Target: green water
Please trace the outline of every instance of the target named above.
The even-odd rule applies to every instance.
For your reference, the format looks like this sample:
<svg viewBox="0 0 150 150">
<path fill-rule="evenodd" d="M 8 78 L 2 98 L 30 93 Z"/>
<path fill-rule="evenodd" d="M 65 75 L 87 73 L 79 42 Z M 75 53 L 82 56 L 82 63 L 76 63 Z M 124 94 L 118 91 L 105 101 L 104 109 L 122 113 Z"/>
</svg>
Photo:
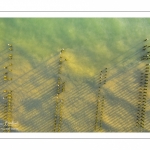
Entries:
<svg viewBox="0 0 150 150">
<path fill-rule="evenodd" d="M 134 131 L 134 115 L 136 115 L 136 91 L 133 90 L 139 86 L 131 86 L 138 81 L 134 77 L 133 73 L 137 74 L 138 70 L 136 65 L 131 71 L 132 65 L 140 60 L 139 56 L 143 55 L 140 51 L 144 44 L 144 39 L 149 38 L 150 25 L 150 19 L 146 18 L 65 18 L 0 18 L 0 52 L 2 52 L 1 59 L 6 56 L 4 52 L 8 48 L 7 44 L 9 43 L 13 45 L 13 64 L 14 73 L 12 71 L 16 92 L 15 108 L 20 103 L 19 108 L 14 114 L 14 118 L 18 121 L 20 126 L 18 127 L 20 131 L 42 131 L 51 132 L 53 127 L 53 121 L 55 101 L 55 92 L 52 91 L 51 98 L 46 97 L 44 100 L 42 93 L 39 92 L 37 83 L 50 83 L 42 87 L 48 91 L 46 87 L 53 83 L 52 90 L 58 85 L 55 86 L 57 73 L 58 64 L 60 49 L 65 48 L 64 56 L 67 60 L 62 75 L 63 80 L 66 81 L 66 94 L 62 95 L 66 102 L 64 105 L 64 121 L 62 125 L 62 131 L 67 132 L 93 132 L 94 128 L 95 113 L 96 109 L 97 83 L 97 77 L 100 71 L 107 67 L 110 68 L 110 78 L 112 78 L 123 71 L 122 67 L 129 68 L 130 66 L 129 72 L 124 73 L 123 79 L 133 75 L 133 78 L 129 78 L 128 84 L 117 82 L 110 83 L 106 89 L 111 85 L 114 90 L 113 93 L 105 93 L 109 101 L 106 105 L 104 120 L 104 132 L 111 131 Z M 30 86 L 23 86 L 19 90 L 18 84 L 20 87 L 23 82 L 24 78 L 17 79 L 29 71 L 34 69 L 39 66 L 41 72 L 38 74 L 37 72 L 25 75 L 29 80 L 29 82 L 32 86 L 33 94 L 26 96 L 30 98 L 30 102 L 24 102 L 25 96 L 25 90 Z M 122 87 L 121 91 L 125 92 L 126 91 L 125 87 L 131 87 L 131 89 L 124 95 L 129 95 L 130 91 L 133 91 L 135 102 L 131 101 L 132 96 L 122 98 L 123 94 L 121 94 L 118 88 Z M 127 116 L 131 116 L 128 128 L 124 124 L 124 120 Z M 45 72 L 46 67 L 44 63 L 45 60 L 50 60 L 46 63 L 49 65 L 51 70 Z M 27 118 L 26 116 L 33 116 L 29 113 L 29 109 L 33 111 L 34 117 Z M 110 118 L 116 118 L 118 124 L 113 123 Z M 22 94 L 18 95 L 18 99 L 23 99 L 17 102 L 17 93 L 21 90 Z M 149 131 L 148 125 L 150 121 L 148 121 L 145 131 Z M 47 77 L 52 74 L 53 82 Z M 45 128 L 40 125 L 44 123 L 47 124 Z M 113 84 L 117 84 L 118 87 L 113 88 Z M 32 96 L 36 93 L 40 93 L 36 97 Z M 111 113 L 115 111 L 115 107 L 119 110 L 115 113 Z M 3 84 L 1 81 L 1 90 L 3 90 Z M 52 106 L 47 106 L 48 100 Z M 41 107 L 45 112 L 40 111 Z M 46 120 L 50 116 L 51 120 Z M 147 111 L 149 111 L 149 106 L 148 104 Z M 19 115 L 17 111 L 23 114 Z M 127 62 L 131 60 L 131 64 Z M 118 80 L 117 76 L 114 80 Z M 51 107 L 52 111 L 48 111 Z M 40 123 L 36 123 L 41 119 Z M 138 51 L 139 53 L 135 55 Z M 1 65 L 3 67 L 2 62 Z"/>
<path fill-rule="evenodd" d="M 148 36 L 149 27 L 150 19 L 122 19 L 114 18 L 110 19 L 106 18 L 102 19 L 94 18 L 80 19 L 76 18 L 72 19 L 66 18 L 59 18 L 55 19 L 45 18 L 42 19 L 38 18 L 31 19 L 10 18 L 5 19 L 0 18 L 1 38 L 1 47 L 3 48 L 5 44 L 11 42 L 19 52 L 24 54 L 28 58 L 31 56 L 37 59 L 41 59 L 48 55 L 52 55 L 57 52 L 62 48 L 71 49 L 73 54 L 80 59 L 84 59 L 80 57 L 81 55 L 87 57 L 86 61 L 92 62 L 95 64 L 101 60 L 105 63 L 119 53 L 125 52 L 136 43 Z"/>
</svg>

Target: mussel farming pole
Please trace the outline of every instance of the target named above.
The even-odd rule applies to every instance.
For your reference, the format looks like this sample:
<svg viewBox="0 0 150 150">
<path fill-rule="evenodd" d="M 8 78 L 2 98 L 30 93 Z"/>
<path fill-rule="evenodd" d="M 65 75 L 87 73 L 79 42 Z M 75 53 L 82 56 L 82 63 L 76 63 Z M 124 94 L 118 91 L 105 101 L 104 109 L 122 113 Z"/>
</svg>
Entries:
<svg viewBox="0 0 150 150">
<path fill-rule="evenodd" d="M 63 106 L 64 100 L 61 96 L 61 95 L 65 90 L 65 83 L 62 79 L 61 77 L 62 69 L 62 64 L 66 61 L 68 60 L 64 59 L 63 61 L 62 53 L 64 53 L 64 49 L 62 49 L 60 53 L 59 64 L 58 72 L 57 87 L 56 103 L 55 113 L 54 124 L 54 130 L 52 131 L 56 132 L 60 132 L 61 131 L 62 121 L 62 112 L 63 114 L 62 109 Z"/>
<path fill-rule="evenodd" d="M 99 78 L 99 87 L 98 91 L 97 104 L 96 113 L 95 122 L 95 126 L 94 130 L 95 132 L 99 131 L 98 132 L 102 130 L 102 120 L 103 116 L 104 102 L 104 97 L 102 91 L 102 87 L 105 83 L 106 85 L 107 70 L 107 68 L 106 68 L 102 71 L 101 72 Z"/>
<path fill-rule="evenodd" d="M 12 118 L 12 102 L 13 98 L 12 89 L 10 89 L 10 83 L 9 83 L 9 87 L 8 89 L 4 89 L 3 92 L 4 94 L 3 99 L 5 100 L 4 107 L 4 123 L 3 128 L 4 126 L 3 131 L 6 132 L 11 132 Z M 4 81 L 8 83 L 9 82 L 13 81 L 12 80 L 12 73 L 11 75 L 12 69 L 12 65 L 13 67 L 12 60 L 13 56 L 12 51 L 13 49 L 11 44 L 8 44 L 8 48 L 11 53 L 9 54 L 7 60 L 8 58 L 8 63 L 5 67 L 4 65 L 4 78 L 3 76 Z"/>
<path fill-rule="evenodd" d="M 140 85 L 139 91 L 138 104 L 137 116 L 136 121 L 136 126 L 139 128 L 144 128 L 145 122 L 145 120 L 146 107 L 147 99 L 148 87 L 149 79 L 150 67 L 150 63 L 148 62 L 147 62 L 150 58 L 149 52 L 150 53 L 148 50 L 150 49 L 148 49 L 150 46 L 146 45 L 144 45 L 143 48 L 144 53 L 145 53 L 141 58 L 142 62 L 143 60 L 145 64 L 144 70 L 141 74 Z M 147 39 L 143 40 L 145 41 L 149 40 Z"/>
</svg>

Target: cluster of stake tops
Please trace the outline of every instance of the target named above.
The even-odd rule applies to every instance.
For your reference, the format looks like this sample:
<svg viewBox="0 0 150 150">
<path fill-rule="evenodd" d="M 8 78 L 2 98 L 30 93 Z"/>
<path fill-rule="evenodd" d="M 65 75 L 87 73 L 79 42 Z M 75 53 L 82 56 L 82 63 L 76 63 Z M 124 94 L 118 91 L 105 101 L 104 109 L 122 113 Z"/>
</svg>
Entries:
<svg viewBox="0 0 150 150">
<path fill-rule="evenodd" d="M 143 45 L 143 50 L 147 50 L 145 49 L 150 47 L 150 46 L 145 45 L 144 47 Z M 143 41 L 147 41 L 149 39 L 147 38 Z"/>
<path fill-rule="evenodd" d="M 4 78 L 5 82 L 7 80 L 12 80 L 12 78 L 9 79 L 7 76 L 8 72 L 5 72 L 4 74 Z M 12 65 L 12 64 L 11 62 L 8 66 L 4 66 L 4 69 L 8 69 L 10 65 L 11 67 Z M 10 52 L 11 50 L 12 52 L 12 45 L 10 44 L 8 44 Z M 12 54 L 9 54 L 9 58 L 12 59 Z M 11 72 L 13 70 L 8 70 Z"/>
</svg>

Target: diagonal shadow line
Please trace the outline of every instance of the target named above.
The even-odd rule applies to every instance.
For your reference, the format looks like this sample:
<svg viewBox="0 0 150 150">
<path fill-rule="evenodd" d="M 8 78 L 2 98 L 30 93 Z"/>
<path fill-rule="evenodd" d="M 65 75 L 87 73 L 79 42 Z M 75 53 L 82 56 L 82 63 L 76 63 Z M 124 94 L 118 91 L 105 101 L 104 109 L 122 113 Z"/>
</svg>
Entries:
<svg viewBox="0 0 150 150">
<path fill-rule="evenodd" d="M 27 77 L 28 80 L 24 80 L 25 82 L 22 85 L 20 85 L 20 83 L 19 82 L 17 86 L 20 87 L 20 86 L 23 86 L 25 87 L 31 84 L 30 83 L 32 82 L 32 83 L 38 83 L 42 78 L 43 80 L 48 80 L 44 78 L 44 76 L 41 75 L 39 75 L 38 76 L 37 75 L 35 76 L 34 74 L 33 77 L 30 78 L 30 76 L 32 76 L 32 75 L 29 75 L 29 77 Z M 54 76 L 54 74 L 48 76 L 49 77 L 49 79 L 52 78 Z M 45 70 L 41 70 L 41 71 L 45 71 Z M 29 79 L 28 78 L 29 78 Z M 34 78 L 34 79 L 33 78 Z"/>
<path fill-rule="evenodd" d="M 124 99 L 123 98 L 119 98 L 119 101 L 121 101 L 122 105 L 126 106 L 126 109 L 129 107 L 135 107 L 133 106 Z M 114 124 L 114 127 L 116 123 L 117 125 L 117 119 L 114 118 L 112 120 L 111 118 L 111 122 Z M 112 97 L 112 94 L 114 93 L 108 92 L 107 95 L 108 96 Z M 130 112 L 130 116 L 133 116 L 132 112 Z M 116 113 L 117 115 L 117 111 L 116 110 L 115 117 L 117 118 Z M 113 95 L 116 100 L 118 98 L 114 96 L 116 95 Z M 135 120 L 136 122 L 136 118 L 135 116 Z M 118 116 L 120 114 L 119 112 Z M 126 122 L 126 120 L 123 121 Z M 123 107 L 124 108 L 125 110 L 125 107 Z M 128 113 L 129 115 L 129 110 Z M 128 127 L 127 125 L 126 127 Z M 135 115 L 136 117 L 136 114 Z M 129 123 L 128 122 L 128 124 L 129 124 Z"/>
<path fill-rule="evenodd" d="M 130 81 L 131 77 L 129 76 L 127 77 L 126 78 L 126 84 L 130 85 L 131 79 Z M 124 76 L 124 74 L 119 74 L 118 78 L 119 77 Z M 139 77 L 139 75 L 135 75 L 134 77 L 135 79 L 135 76 Z M 115 88 L 115 86 L 111 86 L 111 88 Z M 102 87 L 105 89 L 105 86 Z M 114 77 L 112 80 L 115 79 Z M 122 91 L 117 91 L 120 92 Z M 108 80 L 107 82 L 109 82 Z M 128 72 L 129 72 L 129 71 L 128 70 Z M 106 80 L 107 80 L 107 79 L 106 78 Z M 119 81 L 118 80 L 118 82 L 119 82 Z M 128 81 L 128 82 L 127 83 L 127 81 Z"/>
<path fill-rule="evenodd" d="M 35 116 L 36 118 L 34 119 L 34 118 L 33 119 L 31 118 L 31 119 L 27 119 L 25 123 L 29 123 L 27 124 L 29 126 L 31 125 L 32 126 L 31 120 L 32 122 L 38 123 L 39 124 L 40 123 L 40 120 L 41 118 L 47 120 L 50 116 L 48 116 L 48 114 L 46 113 L 46 116 L 44 115 L 45 113 L 43 114 L 43 111 L 39 112 L 40 113 L 40 116 L 38 115 L 38 116 Z M 53 116 L 52 118 L 54 117 L 54 112 L 52 112 L 52 116 Z M 44 128 L 41 126 L 40 128 Z M 51 112 L 48 113 L 50 114 Z M 53 105 L 55 104 L 53 103 Z M 50 119 L 53 120 L 53 119 Z M 42 114 L 43 114 L 43 115 Z M 41 115 L 42 115 L 42 116 Z M 48 116 L 48 117 L 47 116 Z M 36 119 L 36 120 L 35 119 Z M 34 130 L 33 130 L 34 131 Z"/>
<path fill-rule="evenodd" d="M 28 91 L 32 92 L 30 91 L 34 88 L 33 87 L 29 88 L 30 87 L 26 86 L 26 89 L 28 89 L 27 93 Z M 22 86 L 22 84 L 19 88 L 18 86 L 17 89 L 21 88 Z M 31 82 L 28 84 L 31 85 Z M 52 78 L 54 76 L 49 77 Z M 43 78 L 44 77 L 40 78 L 43 79 Z M 40 81 L 43 82 L 43 80 Z M 38 80 L 39 82 L 39 79 Z M 33 85 L 33 84 L 32 83 L 32 85 Z M 19 92 L 20 92 L 20 91 L 19 90 Z"/>
<path fill-rule="evenodd" d="M 126 60 L 130 59 L 128 58 L 133 58 L 133 56 L 135 56 L 141 53 L 141 51 L 138 52 L 133 54 L 134 55 L 130 55 L 127 57 L 125 58 L 127 59 L 123 58 L 123 60 L 118 61 L 117 64 L 120 64 L 126 62 Z M 111 70 L 117 67 L 117 65 L 114 66 L 109 68 Z"/>
<path fill-rule="evenodd" d="M 31 76 L 33 73 L 35 75 L 41 73 L 45 68 L 46 71 L 47 67 L 46 70 L 44 65 L 43 67 L 43 63 L 41 63 L 40 66 L 36 67 L 38 68 L 33 69 L 29 72 L 28 71 L 26 75 L 28 75 L 28 74 Z M 52 67 L 54 63 L 55 63 L 54 61 L 53 64 L 51 64 Z M 33 72 L 34 70 L 36 72 Z M 32 74 L 30 74 L 28 73 L 30 73 Z M 43 69 L 43 70 L 42 71 L 42 69 Z M 42 73 L 42 75 L 43 75 L 43 74 Z M 26 76 L 26 78 L 27 78 L 27 77 Z M 32 71 L 32 72 L 31 72 L 31 71 Z"/>
<path fill-rule="evenodd" d="M 32 56 L 33 55 L 28 54 L 30 53 L 25 53 L 27 52 L 23 50 L 21 51 L 17 51 L 17 55 L 23 56 L 24 58 L 28 58 L 28 60 L 30 64 L 31 66 L 32 64 L 32 68 L 38 67 L 34 65 L 35 63 L 34 64 L 34 60 Z M 36 58 L 35 60 L 37 61 Z"/>
<path fill-rule="evenodd" d="M 140 76 L 140 74 L 138 75 L 139 74 L 134 74 L 134 78 L 139 78 Z M 126 77 L 127 80 L 129 77 Z M 140 78 L 138 81 L 140 82 Z M 142 67 L 141 70 L 142 72 Z M 130 79 L 129 82 L 131 81 Z M 132 73 L 134 73 L 133 71 Z M 139 67 L 139 69 L 140 69 L 140 68 Z M 137 69 L 137 71 L 138 71 L 138 70 Z M 128 70 L 128 72 L 129 72 L 129 71 Z M 123 77 L 123 74 L 122 75 Z M 137 80 L 136 79 L 136 81 L 137 81 Z M 127 81 L 126 82 L 127 84 Z M 139 85 L 139 84 L 138 83 L 138 85 Z M 113 86 L 112 87 L 113 89 Z"/>
<path fill-rule="evenodd" d="M 130 67 L 132 66 L 133 68 L 137 63 L 137 59 L 136 62 L 133 58 L 131 62 L 129 62 L 129 66 L 127 63 L 126 65 Z M 109 72 L 110 71 L 116 67 L 117 65 L 115 67 L 109 68 Z M 122 62 L 127 62 L 125 61 L 130 60 L 128 59 L 124 60 L 124 58 Z M 135 63 L 131 63 L 134 61 L 135 61 Z M 121 63 L 116 62 L 119 64 Z M 143 61 L 138 61 L 141 62 Z M 134 56 L 136 56 L 135 54 Z M 131 64 L 132 64 L 132 65 L 131 66 Z M 114 75 L 115 77 L 115 74 Z"/>
<path fill-rule="evenodd" d="M 34 102 L 31 102 L 30 105 L 33 103 L 34 105 Z M 46 94 L 49 96 L 49 94 L 52 95 L 49 93 Z M 48 90 L 49 90 L 49 89 L 48 88 Z M 45 94 L 44 95 L 45 97 Z M 41 97 L 41 96 L 40 95 L 40 97 Z M 36 97 L 36 99 L 37 99 L 37 98 Z M 28 102 L 27 101 L 27 103 L 28 103 Z"/>
<path fill-rule="evenodd" d="M 84 97 L 83 92 L 87 91 L 85 89 L 85 86 L 83 86 L 81 90 L 80 88 L 80 92 L 83 88 L 85 90 L 83 91 L 81 92 L 83 96 Z M 74 98 L 74 95 L 73 94 L 69 92 L 70 94 L 71 96 L 72 94 L 72 98 L 69 97 L 70 101 L 73 101 L 70 99 Z M 79 113 L 78 119 L 82 118 L 82 116 L 79 116 L 83 114 Z M 93 130 L 94 128 L 94 123 L 93 125 Z M 84 94 L 87 95 L 85 92 Z M 86 109 L 86 107 L 83 108 Z M 82 107 L 81 110 L 82 112 Z M 70 105 L 72 105 L 71 103 Z M 87 92 L 88 94 L 88 91 Z M 76 93 L 75 92 L 75 94 L 76 94 Z M 95 105 L 95 107 L 96 107 L 96 106 Z M 87 108 L 88 110 L 88 107 Z M 79 111 L 80 111 L 80 110 L 79 109 Z M 69 119 L 69 118 L 68 117 L 68 119 Z"/>
<path fill-rule="evenodd" d="M 21 76 L 18 77 L 17 80 L 24 77 L 29 73 L 33 71 L 33 69 L 30 70 Z M 48 58 L 47 60 L 42 63 L 38 66 L 37 65 L 34 69 L 38 68 L 43 64 L 49 60 Z M 12 82 L 11 83 L 6 85 L 7 86 L 5 86 L 1 88 L 5 88 L 11 84 L 15 82 L 16 82 L 16 80 L 12 80 Z M 0 90 L 1 90 L 1 89 L 0 88 Z"/>
<path fill-rule="evenodd" d="M 16 87 L 19 88 L 21 87 L 24 86 L 25 89 L 27 89 L 28 91 L 31 90 L 33 87 L 32 86 L 33 84 L 32 85 L 30 83 L 33 82 L 33 80 L 31 79 L 28 76 L 29 80 L 28 81 L 25 81 L 25 83 L 19 86 Z M 36 77 L 36 80 L 34 80 L 34 82 L 37 81 L 38 84 L 40 84 L 40 81 L 42 81 L 41 79 L 45 78 L 42 75 L 39 74 L 38 76 Z M 55 74 L 49 76 L 49 79 L 52 78 L 55 76 Z M 44 73 L 42 72 L 43 70 L 41 71 L 41 73 Z M 48 73 L 48 72 L 47 72 Z M 31 76 L 32 76 L 32 75 Z M 28 83 L 29 82 L 29 83 Z"/>
<path fill-rule="evenodd" d="M 141 45 L 141 44 L 145 42 L 143 41 L 139 42 L 138 40 L 137 44 L 136 44 L 130 48 L 131 49 L 125 50 L 127 51 L 123 53 L 129 52 L 128 51 L 130 52 L 133 48 L 134 48 Z M 114 61 L 114 60 L 120 56 L 121 55 L 119 55 L 114 58 L 115 59 L 110 60 L 110 63 Z M 141 46 L 141 48 L 142 48 L 142 47 Z"/>
<path fill-rule="evenodd" d="M 30 92 L 26 91 L 21 95 L 25 95 L 25 93 L 28 93 L 29 96 L 31 92 L 32 94 L 32 90 L 28 91 Z M 44 91 L 46 89 L 44 88 L 40 90 L 40 93 Z M 40 86 L 33 89 L 34 90 L 42 86 L 41 84 Z M 36 92 L 34 95 L 36 96 Z M 28 100 L 30 98 L 25 99 Z M 52 85 L 51 85 L 52 87 L 54 86 Z M 43 82 L 43 84 L 44 84 L 44 83 Z M 38 92 L 39 94 L 39 91 Z"/>
<path fill-rule="evenodd" d="M 109 77 L 108 76 L 106 80 L 107 82 L 113 79 L 114 78 L 116 78 L 127 71 L 133 70 L 133 68 L 134 66 L 131 67 L 131 65 L 128 69 L 127 67 L 127 70 L 122 71 L 122 70 L 119 72 L 117 72 Z M 109 68 L 108 71 L 109 73 Z M 116 76 L 116 74 L 117 74 L 117 75 Z M 97 76 L 98 76 L 98 75 L 97 74 Z"/>
<path fill-rule="evenodd" d="M 106 132 L 118 132 L 118 129 L 108 123 L 107 123 L 103 121 L 102 123 L 102 127 L 105 133 Z M 103 128 L 104 125 L 105 128 Z"/>
<path fill-rule="evenodd" d="M 130 77 L 126 78 L 126 84 L 130 83 L 131 82 L 130 79 L 134 79 L 135 77 L 137 77 L 141 76 L 136 74 L 134 77 L 134 78 L 132 77 Z M 114 84 L 113 86 L 109 86 L 109 88 L 115 88 Z M 123 73 L 121 76 L 121 74 L 117 77 L 122 78 L 120 77 L 124 75 Z M 134 83 L 136 84 L 134 85 L 140 85 L 138 84 Z M 112 80 L 115 79 L 114 77 Z M 127 80 L 128 78 L 128 82 Z M 120 92 L 119 90 L 118 92 Z M 139 81 L 140 83 L 140 80 Z M 119 81 L 118 80 L 118 82 L 119 82 Z M 105 87 L 104 86 L 104 88 L 105 88 Z M 128 87 L 127 86 L 127 88 L 128 88 Z"/>
<path fill-rule="evenodd" d="M 41 68 L 40 71 L 37 70 L 37 72 L 39 75 L 36 75 L 38 77 L 34 81 L 38 79 L 39 80 L 40 78 L 43 78 L 43 74 L 42 74 L 42 77 L 40 75 L 39 73 L 43 73 L 43 71 L 45 71 L 45 69 L 42 70 Z M 26 83 L 20 86 L 22 86 L 25 85 Z M 32 74 L 29 75 L 30 77 Z M 33 74 L 35 74 L 35 72 Z M 30 82 L 30 80 L 28 82 Z M 49 70 L 50 71 L 50 70 Z M 52 75 L 51 75 L 52 76 Z M 49 76 L 48 76 L 49 77 Z M 31 79 L 32 80 L 32 79 Z"/>
<path fill-rule="evenodd" d="M 128 84 L 132 81 L 130 79 L 135 79 L 133 78 L 141 76 L 136 74 L 134 77 L 130 77 L 126 78 L 126 81 L 128 78 L 128 82 L 127 80 L 126 83 L 124 84 L 129 85 L 131 84 Z M 109 86 L 109 87 L 114 89 L 116 87 L 114 86 Z M 136 84 L 134 85 L 140 85 L 138 84 L 134 83 Z M 126 89 L 130 87 L 131 86 L 127 87 Z M 119 90 L 118 92 L 120 92 Z M 140 83 L 140 80 L 139 81 Z M 132 82 L 132 83 L 133 83 L 134 82 Z"/>
<path fill-rule="evenodd" d="M 30 91 L 31 93 L 32 89 L 28 87 L 27 87 L 29 93 Z M 43 84 L 45 84 L 44 81 L 43 83 L 38 86 L 41 86 Z M 33 91 L 35 89 L 39 87 L 35 87 L 34 89 L 33 87 Z M 41 78 L 41 82 L 42 80 L 44 78 Z M 43 87 L 43 92 L 45 90 Z M 20 88 L 22 88 L 21 86 Z M 19 89 L 18 87 L 17 89 Z M 30 84 L 31 84 L 31 83 L 30 82 Z M 53 84 L 54 84 L 54 83 L 53 82 Z M 36 95 L 36 94 L 35 93 L 35 95 Z M 27 100 L 27 99 L 26 98 L 26 100 Z"/>
<path fill-rule="evenodd" d="M 111 59 L 109 63 L 111 64 L 111 62 L 113 62 L 118 58 L 121 56 L 123 56 L 123 54 L 122 54 L 120 55 L 119 55 L 113 59 L 112 60 Z M 137 53 L 134 52 L 128 55 L 130 56 L 134 56 L 136 54 L 140 53 L 142 48 L 142 46 L 139 52 L 137 50 Z M 130 49 L 126 51 L 130 51 L 132 51 L 130 50 L 136 47 L 136 46 L 135 46 Z M 141 44 L 142 43 L 144 42 L 140 42 L 137 46 Z M 127 53 L 128 54 L 127 52 L 124 53 L 126 54 Z M 121 62 L 120 60 L 119 64 Z M 127 56 L 126 58 L 128 58 Z M 133 54 L 134 55 L 132 55 L 132 54 Z M 110 67 L 110 69 L 111 69 L 111 68 Z M 112 67 L 112 69 L 113 69 L 113 68 Z"/>
<path fill-rule="evenodd" d="M 41 93 L 38 92 L 37 94 L 34 94 L 34 96 L 37 96 L 40 95 L 42 92 L 43 94 L 47 92 L 46 90 L 50 89 L 49 87 L 48 88 L 44 88 L 42 90 L 40 90 Z M 55 89 L 53 88 L 54 87 L 54 84 L 52 85 L 51 91 L 52 89 Z M 27 98 L 25 100 L 29 100 L 30 98 Z M 24 94 L 23 94 L 24 95 Z M 24 97 L 24 96 L 23 97 Z"/>
<path fill-rule="evenodd" d="M 53 99 L 53 95 L 52 94 L 54 93 L 55 89 L 52 89 L 51 92 L 48 93 L 47 91 L 39 96 L 40 97 L 34 97 L 29 100 L 30 101 L 25 100 L 22 102 L 20 106 L 23 105 L 24 107 L 26 104 L 29 110 L 28 104 L 32 106 L 34 106 L 32 104 L 36 103 L 38 101 L 42 101 L 43 102 L 51 99 L 52 97 Z M 19 110 L 19 106 L 17 106 L 16 110 L 15 108 L 16 112 Z M 48 98 L 45 99 L 41 99 L 45 97 L 46 97 Z M 40 107 L 39 105 L 38 107 Z M 33 99 L 34 99 L 34 100 L 33 101 Z M 31 109 L 30 108 L 30 110 L 31 110 Z"/>
<path fill-rule="evenodd" d="M 132 94 L 133 92 L 131 92 L 128 87 L 125 88 L 124 86 L 123 88 L 120 88 L 119 84 L 118 86 L 115 86 L 111 88 L 111 89 L 113 89 L 113 93 L 115 92 L 116 95 L 119 94 L 120 96 L 123 96 L 124 98 L 126 97 L 126 98 L 130 98 L 133 94 Z M 128 95 L 123 95 L 124 91 L 126 91 L 128 93 Z M 106 91 L 108 90 L 108 88 L 103 89 Z M 137 93 L 135 92 L 135 93 L 138 96 L 138 92 Z M 128 84 L 128 83 L 125 83 Z M 110 88 L 109 89 L 110 89 Z M 110 91 L 110 90 L 109 90 Z"/>
<path fill-rule="evenodd" d="M 25 91 L 23 93 L 31 93 L 33 90 L 37 89 L 38 87 L 41 87 L 42 85 L 45 85 L 45 82 L 42 83 L 42 84 L 34 88 L 29 89 L 28 91 Z M 52 84 L 51 84 L 52 87 Z M 43 89 L 44 90 L 44 88 Z M 20 90 L 19 91 L 20 91 Z M 42 90 L 41 90 L 42 91 Z M 20 92 L 19 93 L 20 93 Z"/>
<path fill-rule="evenodd" d="M 55 84 L 53 83 L 53 85 L 51 86 L 52 88 L 48 88 L 46 89 L 46 88 L 43 88 L 40 90 L 40 93 L 38 92 L 38 93 L 34 94 L 34 96 L 38 95 L 39 94 L 46 92 L 47 89 L 53 89 L 53 88 Z M 24 95 L 25 95 L 26 92 L 25 93 L 22 93 L 22 95 L 20 97 L 23 98 Z M 30 99 L 30 98 L 28 98 L 26 100 Z M 30 92 L 32 93 L 31 91 Z M 44 83 L 43 83 L 44 84 Z M 19 93 L 20 94 L 20 93 Z M 23 96 L 22 95 L 23 95 Z"/>
</svg>

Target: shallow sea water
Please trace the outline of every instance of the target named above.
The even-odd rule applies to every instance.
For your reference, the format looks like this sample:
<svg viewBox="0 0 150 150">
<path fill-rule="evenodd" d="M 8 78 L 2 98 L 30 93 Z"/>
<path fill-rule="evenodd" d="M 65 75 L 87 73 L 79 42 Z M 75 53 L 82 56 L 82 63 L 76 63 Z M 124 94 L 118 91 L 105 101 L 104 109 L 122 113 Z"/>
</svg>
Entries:
<svg viewBox="0 0 150 150">
<path fill-rule="evenodd" d="M 12 131 L 25 132 L 143 132 L 150 132 L 150 102 L 149 85 L 147 86 L 146 105 L 144 114 L 145 116 L 143 128 L 136 126 L 137 112 L 138 114 L 139 91 L 141 79 L 141 75 L 145 70 L 145 65 L 149 63 L 149 60 L 141 60 L 142 55 L 143 57 L 149 50 L 142 50 L 143 45 L 150 45 L 149 40 L 144 42 L 144 39 L 149 38 L 150 22 L 150 18 L 0 18 L 0 27 L 1 31 L 0 38 L 0 79 L 0 122 L 2 133 L 2 124 L 8 119 L 4 119 L 7 112 L 3 105 L 8 99 L 3 99 L 4 95 L 3 90 L 12 90 L 12 115 L 11 119 L 12 123 Z M 6 70 L 4 67 L 11 63 L 14 65 L 8 68 L 13 70 L 8 75 L 13 81 L 4 81 L 3 77 Z M 9 51 L 8 43 L 13 45 L 13 52 Z M 9 54 L 13 55 L 12 59 L 8 58 Z M 62 92 L 58 95 L 58 87 Z M 58 84 L 58 78 L 61 78 L 60 84 Z M 65 50 L 60 54 L 62 47 Z M 61 65 L 61 73 L 58 72 Z"/>
</svg>

